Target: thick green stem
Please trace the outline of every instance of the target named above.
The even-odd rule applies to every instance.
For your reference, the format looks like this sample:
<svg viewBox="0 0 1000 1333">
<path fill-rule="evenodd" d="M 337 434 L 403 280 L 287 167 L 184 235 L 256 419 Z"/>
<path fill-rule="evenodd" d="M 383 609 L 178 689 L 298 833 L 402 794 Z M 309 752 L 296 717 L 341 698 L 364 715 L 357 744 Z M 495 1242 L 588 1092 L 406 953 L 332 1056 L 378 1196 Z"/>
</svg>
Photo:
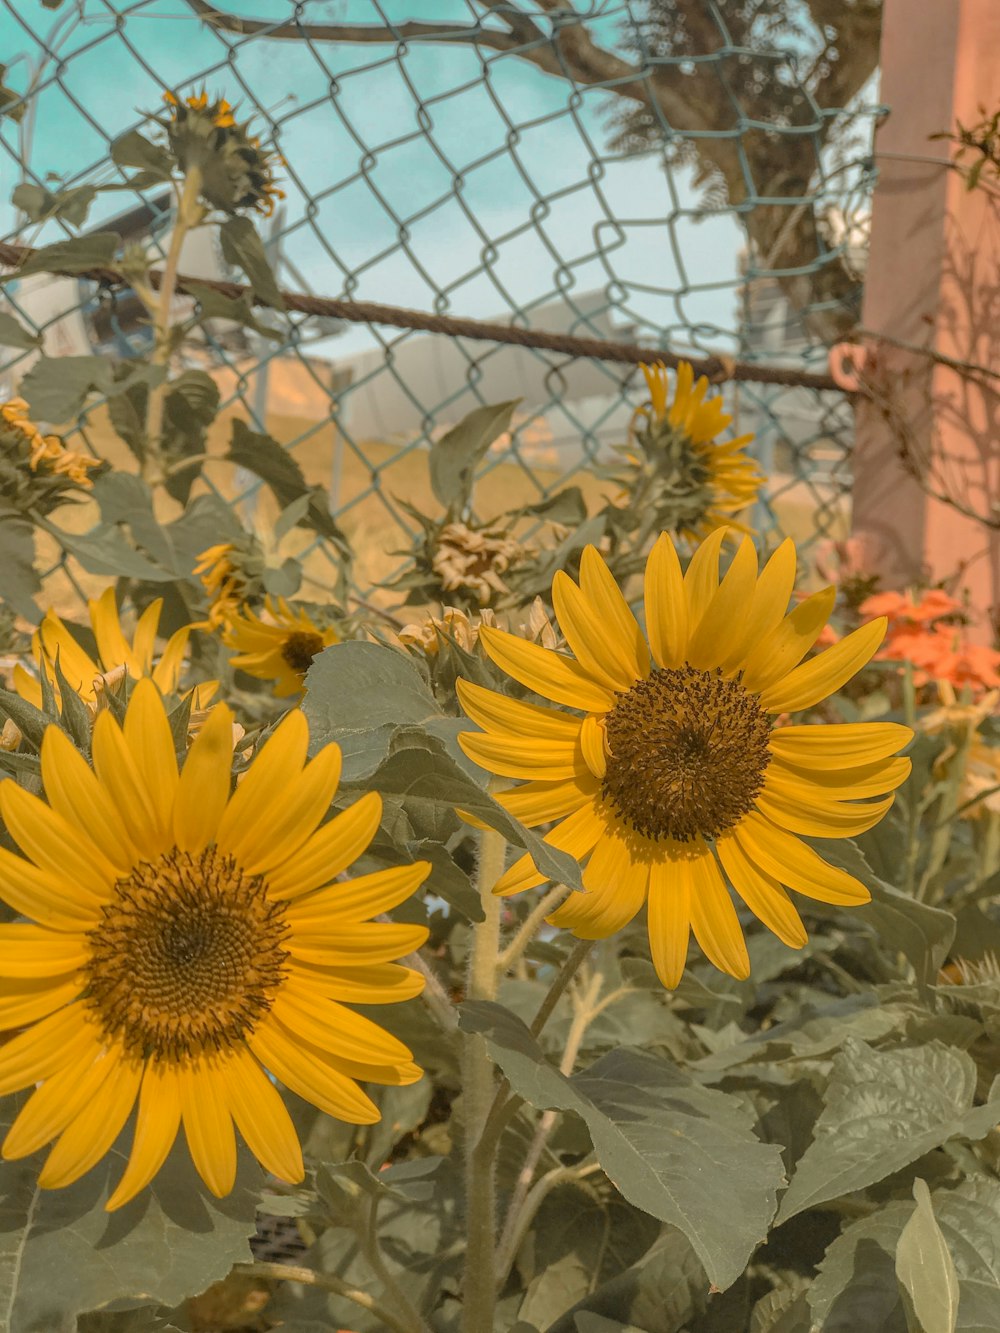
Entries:
<svg viewBox="0 0 1000 1333">
<path fill-rule="evenodd" d="M 495 1304 L 495 1162 L 493 1148 L 482 1143 L 495 1092 L 494 1068 L 482 1036 L 470 1034 L 465 1039 L 462 1059 L 464 1116 L 467 1243 L 463 1287 L 463 1333 L 485 1333 L 493 1328 Z M 470 999 L 493 1000 L 497 994 L 501 904 L 491 890 L 504 868 L 507 842 L 496 830 L 485 830 L 481 836 L 478 883 L 484 920 L 474 925 L 466 994 Z"/>
</svg>

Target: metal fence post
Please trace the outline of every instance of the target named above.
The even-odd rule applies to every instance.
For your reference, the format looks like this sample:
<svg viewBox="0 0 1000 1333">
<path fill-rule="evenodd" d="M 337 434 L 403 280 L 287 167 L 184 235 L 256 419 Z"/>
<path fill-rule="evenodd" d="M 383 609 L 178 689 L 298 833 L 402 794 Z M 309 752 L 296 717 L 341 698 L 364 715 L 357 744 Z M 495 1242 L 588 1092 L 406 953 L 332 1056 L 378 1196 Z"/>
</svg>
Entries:
<svg viewBox="0 0 1000 1333">
<path fill-rule="evenodd" d="M 1000 6 L 992 0 L 885 0 L 882 40 L 882 99 L 892 110 L 875 137 L 879 176 L 873 206 L 871 249 L 863 305 L 864 348 L 834 348 L 832 369 L 848 383 L 854 373 L 872 390 L 858 399 L 854 464 L 853 527 L 866 540 L 887 586 L 956 578 L 978 616 L 971 637 L 988 642 L 1000 594 L 1000 369 L 1000 210 L 995 180 L 969 191 L 961 174 L 950 167 L 950 146 L 929 136 L 976 123 L 995 109 L 1000 89 Z M 945 359 L 985 367 L 986 375 L 963 372 Z"/>
</svg>

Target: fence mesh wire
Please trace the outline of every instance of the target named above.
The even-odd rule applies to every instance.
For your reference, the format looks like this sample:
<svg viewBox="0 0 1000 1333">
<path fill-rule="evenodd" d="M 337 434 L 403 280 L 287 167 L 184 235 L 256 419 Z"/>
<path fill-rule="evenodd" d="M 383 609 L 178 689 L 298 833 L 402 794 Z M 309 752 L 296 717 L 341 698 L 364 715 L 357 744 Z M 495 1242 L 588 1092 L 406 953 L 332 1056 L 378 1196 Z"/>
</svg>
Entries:
<svg viewBox="0 0 1000 1333">
<path fill-rule="evenodd" d="M 4 0 L 0 12 L 8 92 L 24 98 L 24 115 L 0 119 L 5 201 L 18 182 L 74 187 L 123 178 L 108 156 L 109 144 L 160 105 L 163 91 L 221 93 L 280 151 L 286 200 L 262 230 L 281 284 L 297 290 L 466 315 L 685 352 L 715 352 L 774 365 L 824 367 L 828 343 L 856 308 L 864 258 L 877 31 L 867 56 L 830 53 L 830 31 L 798 22 L 810 5 L 755 6 L 740 0 L 497 3 L 478 0 L 209 3 L 204 0 Z M 387 573 L 387 552 L 405 545 L 410 522 L 396 498 L 429 503 L 425 447 L 478 403 L 521 397 L 514 429 L 491 454 L 476 503 L 488 516 L 577 478 L 586 490 L 643 396 L 638 371 L 610 363 L 421 333 L 295 317 L 271 340 L 244 331 L 183 349 L 188 364 L 209 365 L 224 391 L 223 423 L 235 413 L 273 434 L 330 493 L 332 506 L 361 555 L 354 575 L 361 592 Z M 755 520 L 766 536 L 785 532 L 803 543 L 844 533 L 848 520 L 852 418 L 849 403 L 838 393 L 746 383 L 723 389 L 738 429 L 756 431 L 755 449 L 770 479 Z M 107 302 L 85 280 L 59 279 L 9 294 L 20 319 L 45 332 L 47 351 L 137 353 L 150 335 L 127 301 Z M 101 194 L 83 226 L 161 242 L 171 220 L 162 187 L 145 195 Z M 61 222 L 35 227 L 4 203 L 0 226 L 7 239 L 33 245 L 56 239 Z M 207 467 L 204 483 L 245 509 L 255 503 L 254 482 Z M 53 598 L 64 602 L 88 589 L 58 552 L 49 575 Z M 74 430 L 98 452 L 116 454 L 100 409 L 89 409 Z M 1 348 L 0 381 L 13 393 L 29 358 Z M 181 266 L 227 277 L 221 257 L 209 248 Z M 329 580 L 315 560 L 307 569 L 314 591 Z"/>
</svg>

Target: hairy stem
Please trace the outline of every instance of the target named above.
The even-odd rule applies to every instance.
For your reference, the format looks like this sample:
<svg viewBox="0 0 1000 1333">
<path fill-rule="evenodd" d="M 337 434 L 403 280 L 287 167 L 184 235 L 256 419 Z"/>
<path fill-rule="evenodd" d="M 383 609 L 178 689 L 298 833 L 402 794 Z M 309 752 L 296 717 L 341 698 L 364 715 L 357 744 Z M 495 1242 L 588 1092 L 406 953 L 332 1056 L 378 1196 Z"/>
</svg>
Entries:
<svg viewBox="0 0 1000 1333">
<path fill-rule="evenodd" d="M 484 1132 L 494 1098 L 494 1069 L 482 1036 L 470 1034 L 465 1038 L 462 1062 L 466 1155 L 465 1170 L 467 1241 L 463 1287 L 463 1333 L 481 1333 L 494 1327 L 495 1163 L 492 1146 L 484 1142 Z M 498 981 L 497 961 L 500 950 L 501 902 L 492 894 L 492 887 L 503 871 L 507 847 L 503 836 L 491 828 L 481 833 L 478 881 L 484 920 L 474 925 L 467 986 L 469 999 L 495 1000 Z"/>
<path fill-rule="evenodd" d="M 419 1333 L 421 1326 L 407 1323 L 401 1314 L 395 1312 L 380 1303 L 366 1291 L 352 1286 L 336 1276 L 318 1272 L 306 1267 L 259 1261 L 234 1265 L 234 1271 L 242 1275 L 268 1280 L 297 1282 L 326 1290 L 352 1302 L 383 1321 L 386 1327 L 398 1333 Z"/>
<path fill-rule="evenodd" d="M 570 891 L 566 885 L 557 885 L 544 895 L 527 917 L 501 954 L 498 963 L 498 970 L 503 973 L 511 969 L 522 956 L 547 916 L 567 897 Z"/>
<path fill-rule="evenodd" d="M 383 1286 L 385 1295 L 389 1298 L 400 1321 L 411 1333 L 430 1333 L 428 1326 L 418 1311 L 409 1300 L 385 1262 L 378 1239 L 377 1222 L 379 1200 L 376 1195 L 369 1201 L 364 1224 L 359 1233 L 363 1253 L 367 1262 Z"/>
</svg>

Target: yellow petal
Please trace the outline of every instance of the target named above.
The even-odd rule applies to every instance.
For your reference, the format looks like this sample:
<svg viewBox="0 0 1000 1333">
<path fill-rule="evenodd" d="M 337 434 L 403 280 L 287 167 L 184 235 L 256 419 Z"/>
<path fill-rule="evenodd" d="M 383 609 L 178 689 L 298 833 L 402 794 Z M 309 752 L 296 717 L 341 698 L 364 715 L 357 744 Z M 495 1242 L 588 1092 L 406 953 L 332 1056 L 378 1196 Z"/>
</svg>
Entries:
<svg viewBox="0 0 1000 1333">
<path fill-rule="evenodd" d="M 834 838 L 858 836 L 878 823 L 891 806 L 895 798 L 892 794 L 879 801 L 857 804 L 823 798 L 815 788 L 816 794 L 806 798 L 805 789 L 792 795 L 772 780 L 756 798 L 756 806 L 771 822 L 791 832 L 805 836 Z"/>
<path fill-rule="evenodd" d="M 283 798 L 299 780 L 305 763 L 308 741 L 308 724 L 300 710 L 294 709 L 287 714 L 253 760 L 247 772 L 227 806 L 220 823 L 217 835 L 218 846 L 223 850 L 238 845 L 243 831 L 267 819 L 273 808 L 278 792 Z"/>
<path fill-rule="evenodd" d="M 757 574 L 757 557 L 750 538 L 744 536 L 730 566 L 707 606 L 690 639 L 687 655 L 689 664 L 699 670 L 711 670 L 722 661 L 733 640 L 734 635 L 738 635 L 752 600 Z"/>
<path fill-rule="evenodd" d="M 786 798 L 853 800 L 865 799 L 895 790 L 909 777 L 912 762 L 905 757 L 848 768 L 814 769 L 787 764 L 775 755 L 767 770 L 765 787 L 778 788 Z"/>
<path fill-rule="evenodd" d="M 211 1192 L 217 1197 L 223 1197 L 230 1193 L 234 1185 L 237 1165 L 236 1143 L 232 1119 L 226 1096 L 223 1062 L 207 1057 L 202 1057 L 176 1067 L 186 1141 L 196 1169 Z"/>
<path fill-rule="evenodd" d="M 140 1092 L 137 1118 L 132 1147 L 127 1166 L 117 1186 L 105 1205 L 106 1211 L 114 1211 L 135 1197 L 155 1176 L 164 1162 L 176 1138 L 181 1120 L 181 1102 L 178 1076 L 173 1066 L 148 1062 L 145 1068 Z"/>
<path fill-rule="evenodd" d="M 578 726 L 576 738 L 569 741 L 554 741 L 516 736 L 499 736 L 481 732 L 464 732 L 459 734 L 458 741 L 464 753 L 487 771 L 507 777 L 556 780 L 581 776 L 588 772 L 580 744 Z"/>
<path fill-rule="evenodd" d="M 88 1019 L 86 1005 L 75 1003 L 61 1009 L 10 1039 L 0 1047 L 0 1095 L 19 1090 L 52 1076 L 66 1065 L 86 1041 L 97 1050 L 98 1044 L 96 1033 Z"/>
<path fill-rule="evenodd" d="M 808 936 L 797 910 L 785 890 L 775 878 L 762 871 L 747 858 L 736 838 L 729 833 L 715 840 L 716 851 L 732 886 L 756 917 L 784 943 L 792 948 L 802 948 L 807 941 Z"/>
<path fill-rule="evenodd" d="M 684 576 L 684 589 L 688 612 L 689 635 L 693 636 L 709 604 L 719 585 L 718 565 L 722 544 L 727 532 L 727 528 L 721 527 L 712 532 L 695 550 Z"/>
<path fill-rule="evenodd" d="M 358 966 L 328 965 L 318 966 L 292 957 L 289 964 L 289 970 L 324 996 L 344 1003 L 364 1005 L 398 1003 L 421 995 L 424 988 L 424 978 L 421 973 L 396 963 L 371 964 L 367 963 Z"/>
<path fill-rule="evenodd" d="M 151 674 L 154 682 L 164 694 L 172 694 L 177 692 L 184 657 L 190 633 L 190 627 L 183 627 L 175 632 L 168 640 L 161 656 Z"/>
<path fill-rule="evenodd" d="M 301 775 L 279 801 L 272 798 L 267 816 L 231 830 L 226 844 L 219 838 L 219 847 L 230 851 L 248 873 L 263 873 L 282 864 L 305 844 L 329 809 L 339 782 L 341 770 L 341 751 L 337 744 L 328 744 L 305 767 Z"/>
<path fill-rule="evenodd" d="M 913 739 L 912 729 L 896 723 L 869 722 L 865 723 L 796 725 L 777 728 L 770 734 L 769 747 L 775 756 L 786 762 L 809 770 L 847 768 L 889 758 Z"/>
<path fill-rule="evenodd" d="M 137 676 L 149 674 L 153 659 L 155 643 L 163 604 L 163 598 L 157 598 L 147 606 L 139 618 L 133 636 L 132 650 L 138 669 L 132 673 Z M 154 681 L 164 694 L 173 692 L 175 685 L 157 680 L 154 672 Z M 186 628 L 181 632 L 186 639 L 189 632 Z"/>
<path fill-rule="evenodd" d="M 114 586 L 108 588 L 96 599 L 88 603 L 90 619 L 104 671 L 107 672 L 126 664 L 134 678 L 144 673 L 138 668 L 122 631 Z"/>
<path fill-rule="evenodd" d="M 637 680 L 649 674 L 651 664 L 648 647 L 639 625 L 614 577 L 595 546 L 587 545 L 582 552 L 580 566 L 580 588 L 589 606 L 591 623 L 598 626 L 605 652 L 615 662 L 618 676 L 628 689 Z"/>
<path fill-rule="evenodd" d="M 0 996 L 0 1030 L 19 1028 L 38 1021 L 75 1000 L 85 986 L 85 980 L 78 971 L 67 974 L 20 979 L 16 981 L 5 980 L 3 992 Z"/>
<path fill-rule="evenodd" d="M 82 829 L 72 824 L 37 797 L 30 794 L 11 779 L 0 781 L 0 811 L 7 829 L 27 856 L 42 870 L 66 884 L 65 898 L 99 904 L 106 900 L 117 877 L 115 868 Z"/>
<path fill-rule="evenodd" d="M 335 1058 L 339 1056 L 363 1063 L 405 1063 L 412 1060 L 412 1052 L 401 1042 L 377 1024 L 337 1002 L 316 994 L 312 988 L 301 983 L 297 977 L 289 977 L 273 999 L 271 1011 L 276 1021 Z"/>
<path fill-rule="evenodd" d="M 224 1074 L 226 1094 L 236 1125 L 251 1151 L 265 1169 L 281 1180 L 291 1184 L 301 1181 L 304 1175 L 301 1147 L 295 1128 L 280 1095 L 248 1050 L 236 1048 L 225 1062 Z"/>
<path fill-rule="evenodd" d="M 214 707 L 198 733 L 185 759 L 179 781 L 173 815 L 173 835 L 176 846 L 183 851 L 199 853 L 213 842 L 230 794 L 233 745 L 233 714 L 226 704 L 220 703 Z"/>
<path fill-rule="evenodd" d="M 747 655 L 742 682 L 749 691 L 758 692 L 784 677 L 796 666 L 815 643 L 828 620 L 836 598 L 836 589 L 831 586 L 809 597 L 784 618 L 774 630 L 763 636 Z"/>
<path fill-rule="evenodd" d="M 152 681 L 147 678 L 138 681 L 129 700 L 123 726 L 124 739 L 146 788 L 152 797 L 151 810 L 155 823 L 157 838 L 166 841 L 171 835 L 173 805 L 178 783 L 178 773 L 174 740 L 159 691 Z"/>
<path fill-rule="evenodd" d="M 381 870 L 349 880 L 338 882 L 293 903 L 288 909 L 288 918 L 297 931 L 324 927 L 335 934 L 345 922 L 367 922 L 372 916 L 389 911 L 410 897 L 424 883 L 431 869 L 431 862 L 420 861 L 410 864 Z"/>
<path fill-rule="evenodd" d="M 610 832 L 598 841 L 582 877 L 585 891 L 573 893 L 547 918 L 553 925 L 570 929 L 580 938 L 599 939 L 613 934 L 631 922 L 644 904 L 649 877 L 649 864 L 633 858 L 624 840 Z"/>
<path fill-rule="evenodd" d="M 41 748 L 41 768 L 46 797 L 51 807 L 71 825 L 86 831 L 114 871 L 126 875 L 137 860 L 137 850 L 111 797 L 65 733 L 57 725 L 46 729 Z"/>
<path fill-rule="evenodd" d="M 767 561 L 757 581 L 746 618 L 729 652 L 719 665 L 727 674 L 741 668 L 747 655 L 761 639 L 778 625 L 786 614 L 794 586 L 796 567 L 796 553 L 793 540 L 786 538 Z"/>
<path fill-rule="evenodd" d="M 595 679 L 576 661 L 564 654 L 543 648 L 504 631 L 486 626 L 480 628 L 479 638 L 489 657 L 509 675 L 545 698 L 580 710 L 601 713 L 608 712 L 615 702 L 615 693 Z"/>
<path fill-rule="evenodd" d="M 607 761 L 606 736 L 603 724 L 591 714 L 584 718 L 579 733 L 579 743 L 587 767 L 595 778 L 602 779 L 606 773 Z"/>
<path fill-rule="evenodd" d="M 336 816 L 320 829 L 281 867 L 272 868 L 267 877 L 268 892 L 271 899 L 282 900 L 299 896 L 327 884 L 354 862 L 369 845 L 380 823 L 382 807 L 381 797 L 375 792 L 368 792 L 346 810 Z"/>
<path fill-rule="evenodd" d="M 353 1079 L 341 1072 L 332 1058 L 306 1042 L 270 1016 L 268 1020 L 249 1036 L 248 1045 L 264 1066 L 292 1091 L 335 1118 L 354 1124 L 375 1124 L 380 1118 L 380 1111 Z"/>
<path fill-rule="evenodd" d="M 712 852 L 706 846 L 702 855 L 690 862 L 691 886 L 690 904 L 692 929 L 702 950 L 716 967 L 739 980 L 745 980 L 750 975 L 750 963 L 742 930 L 735 909 Z"/>
<path fill-rule="evenodd" d="M 577 810 L 593 798 L 597 785 L 572 780 L 526 782 L 510 790 L 497 793 L 495 799 L 514 818 L 529 829 L 542 823 L 561 819 Z"/>
<path fill-rule="evenodd" d="M 392 922 L 346 922 L 325 912 L 311 914 L 305 919 L 291 915 L 294 905 L 289 910 L 293 934 L 285 943 L 285 947 L 295 956 L 309 961 L 342 965 L 354 965 L 392 961 L 416 950 L 426 942 L 428 931 L 424 926 Z"/>
<path fill-rule="evenodd" d="M 117 1061 L 88 1042 L 73 1050 L 69 1063 L 36 1088 L 15 1119 L 3 1144 L 3 1157 L 8 1160 L 21 1158 L 38 1150 L 60 1134 L 86 1105 Z"/>
<path fill-rule="evenodd" d="M 660 980 L 667 989 L 674 989 L 680 982 L 687 959 L 690 924 L 691 877 L 689 863 L 683 859 L 663 859 L 651 863 L 648 902 L 648 932 L 652 962 Z"/>
<path fill-rule="evenodd" d="M 596 801 L 592 800 L 557 825 L 544 836 L 544 841 L 558 850 L 564 851 L 579 861 L 587 855 L 606 831 L 608 826 L 606 818 L 600 813 Z M 548 877 L 538 872 L 530 855 L 525 855 L 516 860 L 497 881 L 492 890 L 495 895 L 506 896 L 543 883 Z"/>
<path fill-rule="evenodd" d="M 26 923 L 0 924 L 0 978 L 31 977 L 51 977 L 80 967 L 89 956 L 89 951 L 81 935 L 64 933 Z"/>
<path fill-rule="evenodd" d="M 675 547 L 667 533 L 661 533 L 649 554 L 646 565 L 644 583 L 644 603 L 647 633 L 653 657 L 661 667 L 676 668 L 686 660 L 688 637 L 688 614 L 682 574 Z"/>
<path fill-rule="evenodd" d="M 102 710 L 95 721 L 92 739 L 92 751 L 95 769 L 103 787 L 107 790 L 125 825 L 131 839 L 147 860 L 152 860 L 167 849 L 170 839 L 165 819 L 159 810 L 157 789 L 148 789 L 117 722 L 108 710 Z"/>
<path fill-rule="evenodd" d="M 68 931 L 85 931 L 94 925 L 99 917 L 103 899 L 56 873 L 39 869 L 23 858 L 0 847 L 0 896 L 17 912 L 53 929 Z"/>
<path fill-rule="evenodd" d="M 761 815 L 750 812 L 732 832 L 749 861 L 794 891 L 815 899 L 837 905 L 855 906 L 870 901 L 871 894 L 857 879 L 845 871 L 830 865 L 796 836 L 783 830 Z"/>
<path fill-rule="evenodd" d="M 797 711 L 811 706 L 837 691 L 870 660 L 883 640 L 887 624 L 886 618 L 882 617 L 854 631 L 839 642 L 798 667 L 763 691 L 759 700 L 762 707 L 771 712 Z"/>
<path fill-rule="evenodd" d="M 549 741 L 574 743 L 580 728 L 580 718 L 554 709 L 522 702 L 459 678 L 455 684 L 462 708 L 473 721 L 487 732 Z"/>
<path fill-rule="evenodd" d="M 131 1113 L 139 1087 L 143 1068 L 141 1060 L 110 1054 L 107 1058 L 116 1062 L 92 1097 L 56 1141 L 39 1174 L 38 1183 L 44 1188 L 58 1188 L 70 1184 L 84 1174 L 108 1152 Z"/>
</svg>

